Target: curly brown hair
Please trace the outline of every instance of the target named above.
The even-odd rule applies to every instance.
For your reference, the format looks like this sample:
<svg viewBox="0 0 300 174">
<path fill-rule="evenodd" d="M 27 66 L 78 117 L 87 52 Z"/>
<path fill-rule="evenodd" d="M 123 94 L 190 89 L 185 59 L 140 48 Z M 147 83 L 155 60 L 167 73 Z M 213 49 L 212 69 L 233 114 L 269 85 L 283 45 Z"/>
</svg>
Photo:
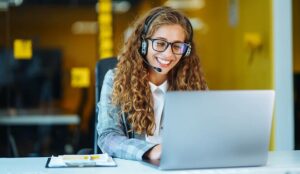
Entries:
<svg viewBox="0 0 300 174">
<path fill-rule="evenodd" d="M 175 9 L 168 7 L 158 7 L 153 9 L 142 18 L 136 22 L 134 29 L 132 33 L 126 42 L 118 58 L 119 59 L 116 70 L 114 80 L 112 99 L 112 103 L 121 107 L 121 111 L 127 113 L 127 118 L 132 127 L 132 129 L 138 133 L 144 132 L 148 135 L 153 135 L 155 123 L 152 94 L 150 88 L 149 81 L 148 66 L 143 61 L 143 59 L 139 52 L 139 50 L 141 43 L 141 36 L 147 17 L 159 13 L 159 14 L 151 23 L 146 37 L 150 37 L 156 32 L 158 28 L 164 25 L 168 25 L 179 24 L 184 29 L 186 37 L 186 42 L 189 42 L 194 49 L 194 44 L 191 37 L 192 35 L 192 29 L 185 16 Z M 203 75 L 202 69 L 200 64 L 200 60 L 193 48 L 189 57 L 183 57 L 173 69 L 168 74 L 168 83 L 169 85 L 168 90 L 207 90 L 207 85 Z"/>
</svg>

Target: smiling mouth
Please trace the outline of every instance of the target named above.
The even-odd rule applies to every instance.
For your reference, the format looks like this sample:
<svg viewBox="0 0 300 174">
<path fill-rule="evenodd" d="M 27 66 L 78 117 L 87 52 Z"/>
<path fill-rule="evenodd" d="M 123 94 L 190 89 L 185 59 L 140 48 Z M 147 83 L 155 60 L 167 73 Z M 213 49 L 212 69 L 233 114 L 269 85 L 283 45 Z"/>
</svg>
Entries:
<svg viewBox="0 0 300 174">
<path fill-rule="evenodd" d="M 156 57 L 156 61 L 162 66 L 166 66 L 170 65 L 171 61 L 161 59 Z"/>
</svg>

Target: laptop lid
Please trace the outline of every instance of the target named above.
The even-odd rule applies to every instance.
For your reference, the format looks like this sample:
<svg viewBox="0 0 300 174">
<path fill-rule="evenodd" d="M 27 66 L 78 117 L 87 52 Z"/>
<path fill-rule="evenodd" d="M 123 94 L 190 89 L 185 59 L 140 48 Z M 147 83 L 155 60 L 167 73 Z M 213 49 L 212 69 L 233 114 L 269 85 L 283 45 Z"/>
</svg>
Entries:
<svg viewBox="0 0 300 174">
<path fill-rule="evenodd" d="M 166 94 L 162 137 L 162 154 L 159 169 L 180 169 L 203 168 L 228 167 L 256 166 L 265 165 L 267 160 L 274 101 L 274 91 L 270 90 L 247 90 L 243 91 L 188 91 L 169 92 Z"/>
</svg>

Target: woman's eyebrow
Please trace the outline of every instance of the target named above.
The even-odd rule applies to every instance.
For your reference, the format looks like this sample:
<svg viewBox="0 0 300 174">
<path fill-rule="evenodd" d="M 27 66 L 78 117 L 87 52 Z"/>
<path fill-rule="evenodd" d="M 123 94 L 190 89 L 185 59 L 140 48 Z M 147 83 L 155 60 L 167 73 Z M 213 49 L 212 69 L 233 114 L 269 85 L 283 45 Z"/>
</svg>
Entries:
<svg viewBox="0 0 300 174">
<path fill-rule="evenodd" d="M 163 37 L 153 37 L 153 39 L 158 39 L 167 41 L 167 39 Z"/>
<path fill-rule="evenodd" d="M 153 37 L 153 39 L 158 39 L 166 41 L 171 42 L 166 39 L 167 38 L 162 37 Z M 179 42 L 185 42 L 180 40 L 179 40 L 175 40 L 170 43 Z"/>
</svg>

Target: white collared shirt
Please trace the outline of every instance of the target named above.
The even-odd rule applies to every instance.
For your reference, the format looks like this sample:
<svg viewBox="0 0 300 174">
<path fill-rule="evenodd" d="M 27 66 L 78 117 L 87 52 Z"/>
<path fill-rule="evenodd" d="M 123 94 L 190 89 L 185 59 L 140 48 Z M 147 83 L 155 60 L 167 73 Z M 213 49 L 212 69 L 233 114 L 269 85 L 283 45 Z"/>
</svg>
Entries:
<svg viewBox="0 0 300 174">
<path fill-rule="evenodd" d="M 162 85 L 157 86 L 151 82 L 149 82 L 151 91 L 152 93 L 154 104 L 154 110 L 155 122 L 156 126 L 155 128 L 154 135 L 152 136 L 147 136 L 146 134 L 146 141 L 156 144 L 160 144 L 161 142 L 161 126 L 163 107 L 164 109 L 165 94 L 168 88 L 168 84 L 167 79 L 166 81 L 161 84 Z"/>
</svg>

